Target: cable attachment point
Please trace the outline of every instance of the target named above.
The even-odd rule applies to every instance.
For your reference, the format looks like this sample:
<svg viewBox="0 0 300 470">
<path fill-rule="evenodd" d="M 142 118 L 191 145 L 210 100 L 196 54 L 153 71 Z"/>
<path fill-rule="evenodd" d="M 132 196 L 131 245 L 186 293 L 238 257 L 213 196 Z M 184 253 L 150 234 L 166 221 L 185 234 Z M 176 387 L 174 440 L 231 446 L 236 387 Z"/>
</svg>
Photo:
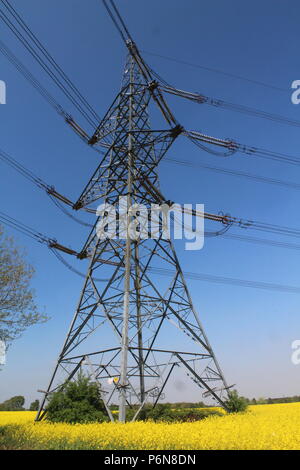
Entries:
<svg viewBox="0 0 300 470">
<path fill-rule="evenodd" d="M 95 133 L 88 141 L 88 145 L 92 146 L 97 143 L 97 136 Z"/>
<path fill-rule="evenodd" d="M 58 243 L 55 239 L 49 239 L 48 242 L 48 247 L 54 249 L 58 250 L 70 255 L 77 256 L 77 252 L 74 250 Z"/>
<path fill-rule="evenodd" d="M 220 212 L 219 210 L 218 215 L 220 215 L 222 219 L 221 222 L 223 225 L 230 226 L 233 224 L 233 220 L 230 214 L 229 213 L 225 214 L 221 211 Z"/>
<path fill-rule="evenodd" d="M 83 205 L 82 201 L 77 201 L 77 202 L 73 204 L 72 208 L 77 211 L 78 210 L 82 208 L 83 206 Z"/>
<path fill-rule="evenodd" d="M 179 124 L 177 125 L 172 129 L 171 129 L 170 133 L 171 137 L 175 138 L 174 139 L 184 131 L 184 129 L 182 125 Z"/>
<path fill-rule="evenodd" d="M 82 139 L 86 141 L 88 138 L 88 134 L 80 127 L 78 123 L 76 123 L 74 119 L 70 115 L 66 115 L 65 120 L 66 123 L 70 125 L 70 126 Z"/>
<path fill-rule="evenodd" d="M 156 80 L 152 80 L 152 81 L 148 83 L 148 87 L 149 91 L 153 91 L 153 90 L 157 89 L 159 84 L 158 83 Z"/>
<path fill-rule="evenodd" d="M 134 55 L 137 51 L 136 45 L 134 41 L 131 39 L 127 39 L 126 41 L 126 45 L 131 54 Z"/>
<path fill-rule="evenodd" d="M 85 250 L 77 254 L 77 258 L 81 260 L 84 259 L 86 259 L 88 257 L 87 250 Z"/>
</svg>

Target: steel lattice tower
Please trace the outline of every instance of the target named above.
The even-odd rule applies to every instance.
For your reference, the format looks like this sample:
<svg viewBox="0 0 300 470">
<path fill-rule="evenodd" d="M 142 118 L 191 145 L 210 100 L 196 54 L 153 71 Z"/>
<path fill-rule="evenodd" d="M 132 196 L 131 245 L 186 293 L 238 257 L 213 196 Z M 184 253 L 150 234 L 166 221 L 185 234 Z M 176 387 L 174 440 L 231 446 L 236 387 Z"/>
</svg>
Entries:
<svg viewBox="0 0 300 470">
<path fill-rule="evenodd" d="M 205 396 L 210 396 L 223 406 L 228 387 L 192 302 L 172 241 L 159 233 L 156 238 L 143 238 L 140 227 L 141 236 L 133 238 L 99 238 L 94 228 L 90 234 L 81 255 L 90 260 L 77 308 L 37 416 L 38 421 L 43 417 L 48 397 L 59 387 L 74 378 L 81 368 L 101 384 L 101 393 L 111 419 L 113 418 L 108 406 L 119 396 L 119 421 L 126 421 L 126 405 L 140 404 L 140 409 L 151 396 L 155 405 L 162 396 L 167 382 L 176 366 L 180 366 L 201 389 Z M 106 150 L 98 167 L 74 206 L 76 210 L 82 209 L 93 213 L 101 202 L 108 207 L 117 206 L 121 196 L 125 206 L 123 213 L 118 213 L 119 218 L 125 217 L 127 226 L 134 222 L 134 204 L 142 204 L 147 207 L 164 202 L 159 189 L 157 169 L 159 163 L 182 130 L 179 126 L 156 87 L 156 82 L 149 79 L 148 72 L 134 44 L 128 43 L 129 53 L 125 68 L 121 90 L 91 139 L 90 145 L 102 145 Z M 148 113 L 150 102 L 156 103 L 168 125 L 167 129 L 152 130 L 150 126 Z M 173 274 L 165 283 L 158 275 L 160 269 L 166 269 Z M 177 345 L 180 339 L 181 349 L 172 347 L 173 339 Z M 133 212 L 127 212 L 125 207 L 133 208 Z"/>
</svg>

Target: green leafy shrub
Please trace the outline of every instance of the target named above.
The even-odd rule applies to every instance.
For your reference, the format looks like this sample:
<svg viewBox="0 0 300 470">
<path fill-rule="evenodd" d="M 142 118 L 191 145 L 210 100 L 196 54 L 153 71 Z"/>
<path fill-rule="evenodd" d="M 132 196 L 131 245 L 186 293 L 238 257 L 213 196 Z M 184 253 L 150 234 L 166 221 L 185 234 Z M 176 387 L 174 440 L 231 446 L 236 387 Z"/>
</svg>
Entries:
<svg viewBox="0 0 300 470">
<path fill-rule="evenodd" d="M 46 409 L 46 419 L 52 422 L 80 423 L 95 422 L 100 422 L 107 421 L 107 414 L 102 400 L 100 394 L 99 385 L 90 381 L 90 379 L 80 374 L 75 382 L 69 382 L 63 387 L 56 392 L 52 394 Z"/>
<path fill-rule="evenodd" d="M 137 418 L 137 420 L 151 420 L 157 422 L 191 422 L 200 420 L 212 415 L 220 415 L 222 414 L 215 411 L 206 410 L 186 409 L 173 409 L 170 404 L 157 404 L 155 408 L 147 406 L 142 409 Z M 130 421 L 137 411 L 132 409 L 127 411 L 127 421 Z"/>
<path fill-rule="evenodd" d="M 225 402 L 226 407 L 228 412 L 233 413 L 242 412 L 246 411 L 248 407 L 248 403 L 246 399 L 243 397 L 238 395 L 238 392 L 235 390 L 232 391 L 228 393 L 228 398 Z"/>
</svg>

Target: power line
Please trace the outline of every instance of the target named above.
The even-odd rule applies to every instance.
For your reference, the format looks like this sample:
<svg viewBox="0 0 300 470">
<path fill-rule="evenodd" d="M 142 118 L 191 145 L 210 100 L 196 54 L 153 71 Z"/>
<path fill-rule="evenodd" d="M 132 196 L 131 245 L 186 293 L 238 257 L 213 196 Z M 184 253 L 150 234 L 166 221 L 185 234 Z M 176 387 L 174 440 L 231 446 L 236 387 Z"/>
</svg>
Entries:
<svg viewBox="0 0 300 470">
<path fill-rule="evenodd" d="M 115 18 L 111 10 L 110 9 L 106 0 L 102 0 L 103 3 L 110 17 L 119 33 L 124 42 L 126 43 L 127 39 L 125 35 Z"/>
<path fill-rule="evenodd" d="M 255 108 L 243 105 L 233 103 L 223 100 L 209 97 L 203 94 L 192 92 L 188 92 L 183 90 L 177 89 L 170 85 L 162 84 L 160 87 L 161 91 L 177 96 L 178 96 L 197 103 L 198 104 L 205 104 L 216 107 L 245 114 L 252 116 L 261 118 L 280 123 L 285 124 L 296 127 L 300 127 L 300 121 L 289 118 L 285 116 L 269 112 Z"/>
<path fill-rule="evenodd" d="M 242 144 L 231 139 L 219 139 L 207 135 L 197 131 L 190 131 L 184 130 L 183 134 L 196 145 L 203 150 L 216 156 L 223 157 L 229 157 L 238 152 L 250 157 L 258 157 L 270 160 L 277 161 L 296 166 L 300 164 L 300 159 L 296 157 L 283 153 L 273 151 L 253 146 Z M 227 149 L 222 151 L 214 151 L 215 146 L 217 149 L 222 148 Z M 202 144 L 204 143 L 214 146 L 212 148 Z"/>
<path fill-rule="evenodd" d="M 196 131 L 188 131 L 184 129 L 182 134 L 187 136 L 193 143 L 203 150 L 216 156 L 223 157 L 229 157 L 238 151 L 248 156 L 253 156 L 271 160 L 278 161 L 293 165 L 300 165 L 300 159 L 283 153 L 248 145 L 242 144 L 234 141 L 234 139 L 218 139 Z M 200 94 L 188 92 L 174 88 L 163 79 L 152 69 L 150 69 L 152 73 L 159 81 L 164 86 L 159 86 L 160 90 L 197 102 L 199 104 L 210 104 L 216 106 L 220 106 L 229 109 L 231 105 L 233 110 L 247 113 L 249 114 L 298 127 L 300 127 L 300 121 L 292 120 L 283 116 L 270 113 L 241 105 L 234 105 L 221 100 L 212 99 Z M 214 147 L 224 147 L 227 150 L 215 150 Z M 202 143 L 211 144 L 212 148 Z"/>
<path fill-rule="evenodd" d="M 72 90 L 80 101 L 85 105 L 94 116 L 96 120 L 100 120 L 99 116 L 74 84 L 67 75 L 58 64 L 50 53 L 45 48 L 38 38 L 36 36 L 13 7 L 10 4 L 8 0 L 1 0 L 4 5 L 16 20 L 21 27 L 27 33 L 34 43 L 46 58 L 53 66 L 54 68 L 68 85 Z"/>
<path fill-rule="evenodd" d="M 42 58 L 39 54 L 25 37 L 18 29 L 10 20 L 3 10 L 0 10 L 0 17 L 3 21 L 22 44 L 26 49 L 39 64 L 42 68 L 47 74 L 54 82 L 69 100 L 93 128 L 97 126 L 98 122 L 94 117 L 89 114 L 86 105 L 82 105 L 76 96 L 70 92 L 66 86 L 49 66 Z M 54 66 L 50 60 L 50 65 Z M 38 46 L 39 52 L 41 50 Z M 30 34 L 26 31 L 27 35 Z M 61 76 L 60 72 L 58 76 Z"/>
<path fill-rule="evenodd" d="M 253 156 L 258 156 L 266 159 L 270 159 L 276 161 L 282 161 L 289 164 L 296 165 L 300 165 L 300 159 L 281 153 L 258 148 L 253 146 L 248 146 L 236 143 L 235 147 L 228 149 L 225 153 L 216 151 L 198 141 L 194 131 L 192 136 L 188 131 L 187 133 L 188 137 L 198 146 L 203 150 L 217 156 L 229 156 L 237 150 L 246 155 Z M 63 115 L 65 119 L 69 124 L 74 121 L 70 117 L 53 97 L 13 54 L 1 41 L 0 46 L 0 50 L 20 72 L 39 92 L 59 114 Z M 71 83 L 72 89 L 76 90 L 77 96 L 79 93 L 83 101 L 84 99 L 76 87 L 64 73 L 50 54 L 45 49 L 40 42 L 18 15 L 18 23 L 24 25 L 23 29 L 30 34 L 30 38 L 34 38 L 35 44 L 38 44 L 39 48 L 52 64 L 54 64 L 56 68 L 67 83 Z M 101 151 L 93 146 L 94 150 L 101 153 Z M 88 142 L 88 137 L 84 137 L 84 141 Z M 189 94 L 188 99 L 191 99 L 190 95 L 196 96 L 195 94 Z M 98 120 L 100 120 L 99 116 L 94 114 Z M 5 2 L 9 3 L 5 0 L 1 0 L 3 4 Z M 14 9 L 14 18 L 17 14 Z M 74 131 L 76 126 L 71 125 Z M 155 74 L 162 81 L 163 79 L 156 74 Z M 94 121 L 93 126 L 97 125 Z M 198 99 L 200 95 L 197 95 Z"/>
<path fill-rule="evenodd" d="M 222 71 L 222 70 L 209 67 L 181 60 L 155 53 L 143 50 L 140 51 L 144 53 L 152 56 L 157 57 L 174 62 L 180 64 L 189 66 L 202 69 L 208 71 L 226 76 L 237 79 L 257 85 L 274 90 L 279 91 L 287 92 L 289 90 L 274 85 L 268 84 L 264 82 L 244 77 L 228 72 Z"/>
<path fill-rule="evenodd" d="M 281 115 L 272 113 L 247 106 L 238 104 L 231 103 L 224 100 L 209 97 L 199 93 L 195 92 L 190 92 L 178 89 L 172 86 L 152 69 L 150 70 L 158 80 L 160 85 L 160 90 L 167 93 L 187 99 L 195 102 L 199 104 L 207 104 L 216 107 L 220 107 L 225 109 L 234 111 L 250 115 L 256 117 L 264 118 L 269 120 L 286 124 L 297 127 L 300 127 L 300 121 L 294 120 Z"/>
<path fill-rule="evenodd" d="M 128 39 L 132 41 L 132 38 L 125 23 L 118 10 L 113 0 L 102 0 L 103 3 L 109 15 L 116 27 L 124 42 L 126 43 Z M 117 17 L 117 21 L 113 13 L 108 5 L 108 1 L 109 1 Z M 119 20 L 119 25 L 118 23 Z"/>
<path fill-rule="evenodd" d="M 0 39 L 0 50 L 3 54 L 17 69 L 24 77 L 46 100 L 57 112 L 65 118 L 69 115 L 62 107 L 31 73 L 16 57 Z M 247 177 L 255 180 L 272 184 L 276 184 L 293 188 L 298 190 L 298 185 L 295 183 L 291 183 L 283 181 L 276 181 L 272 179 L 255 175 L 245 174 L 241 172 L 213 167 L 208 165 L 204 165 L 172 159 L 164 159 L 167 161 L 185 165 L 188 166 L 196 165 L 203 168 L 218 172 L 222 172 L 228 174 Z M 283 154 L 276 153 L 253 147 L 246 147 L 250 150 L 248 152 L 244 146 L 245 150 L 244 153 L 248 155 L 255 155 L 263 157 L 263 158 L 272 159 L 276 161 L 283 161 L 290 164 L 296 165 L 300 164 L 300 159 Z M 207 147 L 201 146 L 201 148 L 207 151 Z M 92 147 L 95 150 L 102 153 L 99 149 Z M 193 143 L 197 143 L 194 139 Z M 213 155 L 217 155 L 215 151 Z"/>
<path fill-rule="evenodd" d="M 213 275 L 201 273 L 188 272 L 184 271 L 183 273 L 185 277 L 194 280 L 200 280 L 205 282 L 214 283 L 244 287 L 267 290 L 271 291 L 275 291 L 287 293 L 300 293 L 300 287 L 264 282 L 254 281 Z M 63 264 L 71 271 L 81 277 L 85 278 L 87 276 L 76 269 L 71 265 L 55 250 L 51 250 L 59 260 Z M 166 276 L 173 276 L 174 272 L 171 270 L 160 268 L 148 267 L 149 271 L 156 274 Z M 101 282 L 106 282 L 110 279 L 99 279 L 95 279 Z"/>
<path fill-rule="evenodd" d="M 50 70 L 48 66 L 44 67 L 43 64 L 45 64 L 36 53 L 24 37 L 16 28 L 4 14 L 2 18 L 18 38 L 25 46 L 27 50 L 31 53 L 47 72 L 53 78 L 60 88 L 66 91 L 64 86 L 61 87 L 61 82 L 56 81 L 56 77 Z M 250 228 L 258 230 L 268 231 L 274 233 L 282 233 L 286 235 L 295 236 L 299 237 L 299 230 L 272 224 L 268 224 L 257 222 L 251 222 Z M 68 78 L 57 65 L 53 58 L 49 55 L 45 49 L 40 47 L 41 44 L 36 38 L 30 30 L 20 18 L 19 16 L 17 17 L 13 14 L 14 17 L 31 38 L 38 47 L 39 50 L 43 52 L 43 53 L 58 72 L 60 76 L 64 76 L 65 82 L 69 84 L 70 83 Z M 223 106 L 224 104 L 236 107 L 235 110 L 237 110 L 237 107 L 241 110 L 243 108 L 244 112 L 246 108 L 239 105 L 234 105 L 223 102 L 219 100 L 215 100 L 207 98 L 202 95 L 193 94 L 197 97 L 193 100 L 200 102 L 201 97 L 205 99 L 207 103 L 209 99 L 211 104 L 218 106 Z M 11 226 L 19 227 L 20 231 L 22 229 L 24 233 L 30 234 L 32 237 L 37 236 L 32 232 L 24 225 L 19 225 L 11 218 L 4 217 L 7 223 L 11 223 Z M 259 113 L 263 114 L 263 118 L 264 117 L 275 119 L 286 120 L 284 117 L 267 113 L 262 112 L 258 110 L 247 108 L 247 110 L 252 112 Z M 122 26 L 125 30 L 129 38 L 130 36 L 127 29 L 114 4 L 111 0 L 111 3 L 120 21 Z M 23 171 L 24 176 L 26 176 L 33 181 L 32 175 L 28 174 L 27 175 L 20 166 L 19 170 Z M 300 125 L 297 121 L 288 121 L 289 123 L 293 123 L 293 125 Z M 77 94 L 78 90 L 74 88 L 73 90 L 78 98 L 80 96 Z M 42 235 L 38 233 L 38 239 L 45 241 L 45 239 L 41 239 Z M 188 273 L 188 275 L 193 276 L 199 276 L 195 273 Z M 67 92 L 70 99 L 73 100 L 73 98 L 69 92 Z M 3 4 L 7 7 L 8 2 L 4 3 L 4 0 L 1 0 Z M 238 280 L 240 282 L 252 282 L 248 281 Z M 181 90 L 172 89 L 172 90 L 177 92 Z M 221 278 L 223 279 L 227 279 L 226 283 L 229 278 Z M 88 103 L 86 101 L 85 105 L 86 107 Z M 207 276 L 205 275 L 198 275 L 201 276 Z M 188 99 L 192 99 L 189 96 Z M 288 286 L 282 286 L 285 288 Z M 83 96 L 80 94 L 81 98 Z M 80 107 L 81 111 L 83 109 Z"/>
<path fill-rule="evenodd" d="M 300 293 L 300 287 L 265 282 L 261 282 L 248 280 L 237 278 L 226 277 L 222 276 L 218 276 L 202 273 L 184 272 L 185 277 L 191 279 L 195 280 L 199 280 L 212 283 L 217 283 L 233 285 L 237 285 L 243 287 L 268 290 L 275 291 L 293 293 Z M 173 271 L 165 268 L 150 268 L 151 272 L 155 273 L 169 276 L 174 274 Z"/>
<path fill-rule="evenodd" d="M 295 250 L 299 251 L 300 249 L 300 244 L 297 244 L 280 241 L 266 239 L 255 237 L 249 237 L 249 236 L 227 233 L 223 235 L 222 234 L 222 239 L 229 239 L 246 242 L 254 244 L 259 244 L 267 246 L 272 246 L 280 248 Z"/>
<path fill-rule="evenodd" d="M 33 183 L 39 188 L 45 190 L 54 204 L 66 215 L 79 224 L 85 226 L 92 228 L 94 225 L 83 221 L 72 214 L 52 195 L 46 190 L 52 187 L 37 176 L 33 172 L 22 165 L 4 151 L 0 149 L 0 159 L 11 167 L 27 179 Z M 300 250 L 300 245 L 280 241 L 270 240 L 260 238 L 250 237 L 244 235 L 228 234 L 222 233 L 222 238 L 249 242 L 250 243 L 260 244 L 295 250 Z M 172 159 L 166 159 L 168 162 L 192 165 L 192 162 L 185 162 Z M 10 220 L 11 225 L 14 229 L 16 225 L 12 225 L 12 220 Z M 29 235 L 28 226 L 25 234 Z M 201 164 L 197 166 L 202 166 Z"/>
<path fill-rule="evenodd" d="M 205 164 L 186 160 L 182 160 L 171 158 L 166 158 L 162 161 L 170 164 L 174 164 L 188 167 L 193 168 L 200 168 L 222 174 L 231 176 L 235 176 L 249 179 L 253 181 L 285 187 L 293 189 L 300 190 L 300 184 L 287 181 L 258 175 L 246 172 L 234 170 L 229 169 Z"/>
<path fill-rule="evenodd" d="M 0 39 L 0 51 L 24 77 L 40 94 L 60 115 L 66 116 L 67 114 L 56 100 L 41 84 L 23 64 L 17 58 L 4 43 Z"/>
<path fill-rule="evenodd" d="M 53 203 L 67 216 L 81 225 L 92 228 L 94 225 L 83 221 L 72 214 L 66 209 L 54 195 L 55 191 L 53 186 L 49 185 L 36 175 L 30 170 L 26 168 L 12 157 L 2 150 L 0 148 L 0 159 L 16 171 L 21 175 L 34 184 L 40 189 L 44 190 L 50 198 Z"/>
<path fill-rule="evenodd" d="M 0 221 L 6 225 L 10 227 L 31 238 L 40 243 L 47 243 L 51 240 L 43 234 L 20 222 L 1 211 L 0 212 Z"/>
<path fill-rule="evenodd" d="M 50 248 L 50 250 L 59 261 L 72 272 L 77 275 L 81 277 L 81 278 L 85 278 L 87 276 L 75 268 L 69 263 L 65 260 L 63 256 L 56 250 L 52 248 Z M 96 278 L 94 279 L 100 282 L 107 282 L 110 280 L 107 278 Z"/>
<path fill-rule="evenodd" d="M 87 144 L 89 140 L 89 135 L 76 123 L 72 117 L 58 102 L 40 82 L 10 50 L 1 40 L 0 43 L 0 51 L 22 75 L 40 94 L 56 111 L 59 115 L 63 117 L 65 122 L 69 125 L 76 134 Z M 104 138 L 102 144 L 107 150 L 110 146 L 107 140 L 107 138 Z M 98 153 L 103 154 L 106 153 L 98 148 L 89 146 L 91 148 Z M 93 127 L 97 126 L 95 124 Z"/>
<path fill-rule="evenodd" d="M 43 234 L 20 222 L 4 213 L 0 210 L 0 221 L 7 226 L 16 230 L 20 233 L 27 236 L 32 239 L 40 243 L 47 245 L 51 252 L 62 264 L 74 273 L 82 277 L 87 277 L 75 268 L 69 263 L 65 260 L 55 247 L 57 244 L 55 239 L 50 238 Z M 97 281 L 106 282 L 110 279 L 97 278 Z M 69 250 L 74 254 L 77 253 L 72 250 Z"/>
<path fill-rule="evenodd" d="M 49 185 L 42 180 L 42 179 L 37 176 L 30 170 L 26 168 L 20 163 L 12 157 L 2 150 L 0 148 L 0 159 L 24 177 L 40 188 L 45 189 L 49 188 Z"/>
<path fill-rule="evenodd" d="M 291 293 L 300 293 L 300 287 L 264 282 L 253 281 L 236 278 L 225 277 L 223 276 L 218 276 L 202 273 L 184 272 L 185 277 L 195 280 L 200 280 L 208 282 L 235 285 L 245 287 Z M 38 242 L 43 243 L 48 245 L 50 249 L 61 262 L 69 269 L 78 275 L 86 277 L 84 274 L 74 268 L 67 262 L 64 259 L 49 243 L 56 240 L 51 239 L 37 231 L 2 212 L 0 212 L 0 219 L 4 224 L 13 228 L 21 233 L 26 235 Z M 162 268 L 148 267 L 148 270 L 154 273 L 169 276 L 173 276 L 174 274 L 173 270 Z M 99 281 L 106 282 L 109 280 L 107 279 L 98 279 Z"/>
<path fill-rule="evenodd" d="M 21 74 L 38 92 L 55 110 L 58 114 L 64 118 L 64 120 L 79 137 L 87 144 L 89 139 L 89 137 L 75 122 L 71 116 L 58 102 L 48 91 L 40 82 L 16 56 L 12 52 L 0 39 L 0 51 L 9 61 Z M 103 155 L 105 152 L 98 148 L 93 146 L 88 146 L 94 151 Z M 109 144 L 103 144 L 106 149 L 109 148 Z"/>
<path fill-rule="evenodd" d="M 5 152 L 0 149 L 0 159 L 10 166 L 31 182 L 48 193 L 55 204 L 67 215 L 82 225 L 91 227 L 92 225 L 84 222 L 70 214 L 55 198 L 55 194 L 57 194 L 63 202 L 66 202 L 73 207 L 73 203 L 55 191 L 53 186 L 49 185 L 31 171 L 29 170 L 19 163 Z M 228 224 L 228 229 L 230 225 L 234 225 L 253 230 L 256 230 L 271 233 L 279 234 L 287 236 L 299 238 L 300 236 L 300 229 L 257 221 L 234 217 L 229 215 L 225 217 Z M 191 214 L 195 216 L 203 216 L 205 215 L 196 211 L 192 211 Z"/>
</svg>

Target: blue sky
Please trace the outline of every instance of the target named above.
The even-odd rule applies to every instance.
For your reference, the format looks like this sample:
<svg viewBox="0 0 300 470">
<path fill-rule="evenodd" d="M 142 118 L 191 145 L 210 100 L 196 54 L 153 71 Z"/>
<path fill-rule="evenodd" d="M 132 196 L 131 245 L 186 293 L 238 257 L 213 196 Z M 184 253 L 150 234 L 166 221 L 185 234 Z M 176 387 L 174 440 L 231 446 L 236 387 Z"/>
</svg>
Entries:
<svg viewBox="0 0 300 470">
<path fill-rule="evenodd" d="M 300 121 L 300 106 L 291 104 L 291 82 L 300 78 L 298 52 L 300 6 L 298 1 L 264 1 L 213 0 L 209 2 L 190 0 L 183 2 L 177 0 L 127 1 L 117 3 L 132 35 L 152 68 L 176 87 L 283 115 Z M 249 397 L 299 394 L 300 367 L 291 363 L 291 342 L 300 338 L 299 317 L 299 295 L 188 280 L 189 287 L 207 333 L 229 382 L 237 384 L 239 391 Z M 12 4 L 99 113 L 103 115 L 119 89 L 126 51 L 100 0 L 25 0 L 12 0 Z M 4 58 L 0 55 L 0 78 L 7 84 L 7 104 L 0 106 L 1 132 L 1 148 L 73 200 L 79 195 L 97 163 L 97 156 L 76 137 L 42 98 Z M 45 387 L 65 335 L 79 296 L 82 280 L 59 263 L 45 247 L 11 230 L 7 230 L 26 251 L 28 260 L 37 268 L 34 283 L 38 305 L 52 317 L 48 323 L 30 328 L 9 350 L 7 364 L 1 374 L 0 401 L 19 393 L 32 400 L 38 397 L 36 390 Z M 213 173 L 203 169 L 184 167 L 163 163 L 160 170 L 161 188 L 167 198 L 184 203 L 204 203 L 207 211 L 224 211 L 236 216 L 299 228 L 299 194 L 297 190 L 268 185 L 244 179 Z M 207 239 L 202 250 L 192 254 L 176 242 L 183 270 L 252 280 L 299 286 L 298 251 L 250 244 L 219 238 Z M 285 125 L 170 97 L 169 102 L 177 118 L 185 127 L 219 137 L 231 137 L 243 143 L 299 156 L 299 128 Z M 1 163 L 1 210 L 59 241 L 76 249 L 82 245 L 87 234 L 85 229 L 60 213 L 45 194 Z M 181 136 L 167 156 L 283 179 L 298 183 L 299 168 L 237 154 L 228 160 L 210 156 Z M 1 23 L 1 38 L 71 113 L 76 113 L 15 39 L 5 25 Z M 148 53 L 163 55 L 271 84 L 287 91 L 280 91 L 156 57 Z M 196 400 L 201 398 L 191 389 L 186 390 L 187 398 Z M 181 399 L 175 390 L 170 398 Z"/>
</svg>

